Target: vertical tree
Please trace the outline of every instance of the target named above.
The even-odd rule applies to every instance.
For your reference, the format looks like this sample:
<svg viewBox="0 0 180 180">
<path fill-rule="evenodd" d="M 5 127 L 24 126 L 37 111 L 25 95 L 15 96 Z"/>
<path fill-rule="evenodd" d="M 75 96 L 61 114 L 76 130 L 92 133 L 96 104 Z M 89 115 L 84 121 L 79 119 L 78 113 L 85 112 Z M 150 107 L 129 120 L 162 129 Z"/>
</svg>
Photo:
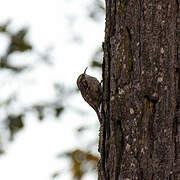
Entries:
<svg viewBox="0 0 180 180">
<path fill-rule="evenodd" d="M 180 16 L 179 11 L 180 5 L 180 0 L 161 0 L 157 1 L 141 0 L 106 0 L 106 16 L 105 41 L 103 44 L 104 53 L 103 68 L 103 94 L 102 111 L 103 121 L 101 125 L 100 151 L 101 155 L 99 166 L 99 180 L 146 179 L 160 180 L 171 179 L 180 180 L 180 61 L 179 57 L 180 53 Z"/>
</svg>

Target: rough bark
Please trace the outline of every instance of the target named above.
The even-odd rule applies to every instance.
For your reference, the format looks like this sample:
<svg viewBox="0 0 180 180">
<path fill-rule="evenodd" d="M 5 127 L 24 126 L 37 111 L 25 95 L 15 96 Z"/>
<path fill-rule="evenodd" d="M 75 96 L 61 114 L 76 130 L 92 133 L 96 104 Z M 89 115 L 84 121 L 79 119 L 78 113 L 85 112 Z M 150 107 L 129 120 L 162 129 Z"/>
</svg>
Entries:
<svg viewBox="0 0 180 180">
<path fill-rule="evenodd" d="M 180 0 L 155 0 L 151 1 L 147 0 L 106 0 L 106 16 L 105 39 L 103 46 L 104 51 L 103 70 L 103 99 L 102 108 L 103 122 L 101 126 L 100 150 L 101 156 L 99 171 L 99 180 L 121 180 L 125 179 L 160 180 L 172 179 L 176 180 L 180 179 L 180 58 L 180 18 L 179 11 L 180 5 Z"/>
</svg>

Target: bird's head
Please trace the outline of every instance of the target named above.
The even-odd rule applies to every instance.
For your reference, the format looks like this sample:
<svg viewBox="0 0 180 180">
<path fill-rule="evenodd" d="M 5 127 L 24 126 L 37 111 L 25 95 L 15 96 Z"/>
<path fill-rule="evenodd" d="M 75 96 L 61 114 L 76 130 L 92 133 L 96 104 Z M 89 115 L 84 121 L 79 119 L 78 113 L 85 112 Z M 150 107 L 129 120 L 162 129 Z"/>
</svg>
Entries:
<svg viewBox="0 0 180 180">
<path fill-rule="evenodd" d="M 83 71 L 85 72 L 80 75 L 79 76 L 77 80 L 77 85 L 80 90 L 81 90 L 81 86 L 84 85 L 82 86 L 86 86 L 86 79 L 85 81 L 86 77 L 86 71 L 88 67 L 85 67 L 87 68 Z"/>
</svg>

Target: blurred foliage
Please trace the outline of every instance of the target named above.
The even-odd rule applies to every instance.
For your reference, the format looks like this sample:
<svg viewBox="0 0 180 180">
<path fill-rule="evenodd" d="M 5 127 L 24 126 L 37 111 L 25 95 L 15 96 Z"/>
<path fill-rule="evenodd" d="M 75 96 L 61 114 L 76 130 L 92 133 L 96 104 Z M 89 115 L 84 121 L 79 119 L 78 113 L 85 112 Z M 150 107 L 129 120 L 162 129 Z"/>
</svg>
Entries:
<svg viewBox="0 0 180 180">
<path fill-rule="evenodd" d="M 7 52 L 8 55 L 15 52 L 15 51 L 24 52 L 28 50 L 31 50 L 32 48 L 32 47 L 25 39 L 26 35 L 28 31 L 28 29 L 27 28 L 23 28 L 21 29 L 17 32 L 14 34 L 10 34 L 12 33 L 7 32 L 10 38 L 10 42 Z"/>
<path fill-rule="evenodd" d="M 43 121 L 49 114 L 48 112 L 52 112 L 50 113 L 55 118 L 59 119 L 59 118 L 65 110 L 66 106 L 64 104 L 65 98 L 69 97 L 75 92 L 77 92 L 77 89 L 67 89 L 60 83 L 54 84 L 54 89 L 56 96 L 54 99 L 41 102 L 37 102 L 33 104 L 28 107 L 21 107 L 15 112 L 11 110 L 12 104 L 18 104 L 18 92 L 14 92 L 10 95 L 5 100 L 1 100 L 0 105 L 0 111 L 4 111 L 5 116 L 1 118 L 4 121 L 0 121 L 6 126 L 4 130 L 9 132 L 9 140 L 11 141 L 15 139 L 15 135 L 26 126 L 26 117 L 31 113 L 35 114 L 38 120 Z M 28 52 L 34 53 L 36 52 L 39 58 L 39 60 L 42 60 L 48 63 L 48 65 L 51 64 L 51 58 L 49 54 L 51 50 L 51 48 L 44 51 L 45 52 L 37 53 L 35 49 L 32 45 L 28 40 L 28 27 L 23 27 L 15 32 L 10 29 L 11 21 L 9 20 L 4 23 L 0 25 L 0 35 L 5 35 L 8 39 L 8 45 L 6 50 L 4 54 L 0 54 L 0 69 L 4 71 L 9 71 L 17 74 L 23 76 L 23 73 L 27 68 L 28 70 L 30 65 L 15 65 L 11 62 L 13 61 L 12 55 L 19 53 L 20 54 L 24 54 Z M 91 171 L 97 172 L 96 171 L 97 164 L 99 157 L 91 153 L 86 150 L 79 149 L 73 149 L 58 156 L 60 157 L 64 157 L 69 159 L 71 163 L 71 171 L 73 179 L 81 180 L 85 174 Z M 88 7 L 88 16 L 95 21 L 101 21 L 105 11 L 104 1 L 100 0 L 94 0 Z M 98 48 L 94 54 L 92 58 L 91 67 L 101 68 L 101 63 L 103 55 L 102 48 Z M 82 126 L 76 129 L 78 133 L 82 133 L 86 130 L 88 130 L 88 127 Z M 4 150 L 1 141 L 2 143 L 1 130 L 0 135 L 0 154 L 4 154 Z M 61 171 L 57 171 L 52 174 L 52 178 L 57 178 L 62 174 Z M 73 107 L 69 107 L 73 110 L 74 109 L 79 113 L 84 114 L 78 109 Z M 13 77 L 15 82 L 17 77 Z M 94 144 L 98 143 L 95 140 Z M 29 70 L 28 73 L 32 73 Z"/>
<path fill-rule="evenodd" d="M 104 16 L 105 12 L 105 8 L 104 1 L 100 0 L 93 0 L 91 3 L 91 5 L 88 5 L 88 9 L 87 11 L 89 15 L 89 17 L 95 21 L 101 21 L 103 16 Z"/>
<path fill-rule="evenodd" d="M 91 65 L 91 67 L 101 68 L 102 66 L 101 61 L 102 63 L 103 55 L 103 51 L 101 47 L 97 49 L 94 54 L 92 58 Z"/>
<path fill-rule="evenodd" d="M 9 70 L 13 72 L 19 73 L 26 69 L 26 67 L 24 66 L 16 66 L 11 64 L 9 60 L 10 55 L 11 55 L 16 52 L 20 52 L 21 53 L 27 51 L 31 51 L 32 49 L 32 45 L 26 40 L 26 36 L 28 32 L 28 30 L 27 28 L 23 28 L 16 32 L 15 33 L 10 31 L 9 28 L 11 21 L 8 20 L 8 21 L 3 24 L 0 25 L 0 32 L 1 34 L 5 34 L 8 38 L 9 39 L 9 43 L 6 52 L 2 55 L 0 57 L 0 68 L 4 70 Z M 13 140 L 14 136 L 15 132 L 16 133 L 24 127 L 24 112 L 18 114 L 10 113 L 5 117 L 4 122 L 6 125 L 7 130 L 9 130 L 10 134 L 10 140 Z M 8 108 L 15 99 L 15 94 L 6 99 L 5 101 L 0 103 L 0 108 L 3 108 L 3 105 L 7 111 Z M 2 150 L 1 148 L 1 152 L 5 152 Z"/>
<path fill-rule="evenodd" d="M 18 98 L 16 98 L 18 94 L 14 92 L 13 94 L 8 97 L 3 101 L 1 99 L 0 106 L 0 110 L 3 111 L 3 107 L 6 112 L 6 115 L 3 122 L 4 123 L 6 128 L 5 130 L 10 132 L 9 133 L 9 138 L 11 141 L 14 140 L 14 137 L 17 132 L 24 128 L 24 123 L 27 113 L 31 112 L 37 114 L 37 119 L 42 120 L 44 119 L 47 114 L 46 111 L 51 111 L 53 115 L 57 118 L 61 115 L 64 110 L 63 100 L 62 97 L 64 96 L 66 89 L 62 88 L 63 86 L 59 84 L 55 84 L 54 87 L 54 92 L 55 90 L 57 96 L 55 100 L 50 101 L 46 102 L 40 102 L 32 105 L 28 107 L 21 107 L 16 113 L 12 112 L 11 111 L 11 107 L 13 103 L 19 104 L 18 103 Z M 0 25 L 0 34 L 1 34 L 5 35 L 8 39 L 8 45 L 6 50 L 5 53 L 0 55 L 0 68 L 4 70 L 4 71 L 8 70 L 22 75 L 23 76 L 22 72 L 25 70 L 30 66 L 14 65 L 11 64 L 12 60 L 12 55 L 18 52 L 19 53 L 25 53 L 31 51 L 31 53 L 35 53 L 31 44 L 27 39 L 28 30 L 29 29 L 24 27 L 15 32 L 12 32 L 9 27 L 11 23 L 9 20 L 4 23 Z M 42 59 L 47 62 L 50 62 L 49 57 L 46 50 L 46 52 L 44 53 L 38 53 L 38 56 Z M 4 152 L 1 145 L 0 147 L 0 153 Z M 14 81 L 16 81 L 16 79 L 14 76 Z M 27 72 L 31 73 L 31 71 Z M 11 57 L 11 62 L 10 60 Z"/>
<path fill-rule="evenodd" d="M 71 168 L 72 175 L 74 180 L 81 180 L 84 175 L 88 172 L 92 171 L 96 171 L 97 169 L 97 165 L 99 158 L 98 156 L 94 155 L 91 153 L 87 151 L 84 151 L 79 149 L 75 149 L 75 150 L 68 152 L 63 153 L 58 156 L 58 157 L 63 158 L 61 157 L 66 157 L 70 159 L 72 165 Z"/>
<path fill-rule="evenodd" d="M 16 52 L 20 52 L 21 53 L 32 50 L 32 45 L 26 40 L 26 36 L 28 32 L 28 30 L 27 28 L 23 28 L 16 32 L 15 33 L 10 31 L 8 27 L 10 25 L 11 21 L 8 20 L 8 21 L 1 25 L 0 26 L 0 33 L 7 35 L 7 36 L 9 40 L 9 44 L 6 53 L 0 57 L 0 68 L 3 69 L 7 69 L 11 70 L 15 72 L 20 72 L 22 71 L 27 67 L 23 66 L 13 66 L 11 63 L 10 65 L 9 59 L 10 55 Z"/>
<path fill-rule="evenodd" d="M 50 100 L 42 102 L 38 102 L 27 107 L 21 107 L 16 111 L 11 111 L 12 104 L 18 104 L 18 92 L 14 92 L 8 97 L 4 100 L 0 102 L 0 111 L 5 111 L 5 116 L 3 119 L 2 123 L 6 125 L 4 130 L 9 132 L 9 140 L 12 141 L 15 139 L 15 135 L 21 130 L 25 127 L 26 118 L 29 114 L 27 113 L 32 113 L 36 115 L 37 119 L 41 121 L 45 119 L 49 113 L 46 112 L 50 112 L 55 118 L 59 118 L 65 109 L 65 105 L 63 103 L 65 98 L 69 97 L 75 92 L 77 92 L 77 89 L 69 89 L 71 88 L 66 89 L 62 84 L 56 83 L 54 86 L 54 90 L 56 97 L 50 101 Z M 25 53 L 31 51 L 31 53 L 35 53 L 34 48 L 29 41 L 27 41 L 28 28 L 22 28 L 15 32 L 11 32 L 9 26 L 12 22 L 8 21 L 3 24 L 0 24 L 0 34 L 6 35 L 9 40 L 7 48 L 4 54 L 0 54 L 0 68 L 6 71 L 10 71 L 23 76 L 23 72 L 29 68 L 29 65 L 24 66 L 11 64 L 13 59 L 11 55 L 18 52 L 19 53 Z M 72 168 L 70 170 L 74 179 L 81 180 L 84 175 L 91 170 L 91 171 L 95 171 L 98 159 L 97 156 L 85 151 L 77 149 L 64 153 L 64 157 L 71 159 Z M 41 60 L 42 59 L 50 63 L 48 55 L 46 53 L 37 53 Z M 81 133 L 89 128 L 82 126 L 76 129 L 78 133 Z M 52 178 L 56 178 L 61 174 L 59 170 L 53 173 Z M 1 140 L 0 142 L 0 154 L 4 154 L 4 150 L 2 147 Z M 99 58 L 97 51 L 93 58 Z M 16 76 L 14 76 L 14 81 L 16 81 Z M 73 108 L 78 112 L 80 110 Z M 10 55 L 12 60 L 10 62 Z M 29 70 L 28 73 L 32 73 Z"/>
<path fill-rule="evenodd" d="M 9 115 L 8 115 L 6 120 L 5 121 L 7 124 L 7 128 L 9 128 L 10 132 L 10 140 L 13 140 L 14 134 L 20 130 L 24 127 L 24 121 L 23 123 L 24 114 L 20 114 L 16 115 L 15 114 L 11 114 Z"/>
<path fill-rule="evenodd" d="M 51 176 L 51 178 L 55 179 L 55 178 L 59 177 L 60 173 L 60 171 L 58 171 L 54 172 Z"/>
</svg>

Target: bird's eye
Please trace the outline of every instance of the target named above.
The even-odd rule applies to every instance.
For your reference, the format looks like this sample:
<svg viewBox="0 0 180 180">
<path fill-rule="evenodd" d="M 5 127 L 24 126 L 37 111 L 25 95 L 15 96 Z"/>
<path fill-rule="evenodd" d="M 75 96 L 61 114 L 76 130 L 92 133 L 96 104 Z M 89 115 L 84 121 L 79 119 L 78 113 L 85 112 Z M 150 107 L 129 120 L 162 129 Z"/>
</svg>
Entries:
<svg viewBox="0 0 180 180">
<path fill-rule="evenodd" d="M 88 87 L 88 84 L 86 80 L 84 80 L 83 79 L 82 84 L 84 87 Z"/>
</svg>

